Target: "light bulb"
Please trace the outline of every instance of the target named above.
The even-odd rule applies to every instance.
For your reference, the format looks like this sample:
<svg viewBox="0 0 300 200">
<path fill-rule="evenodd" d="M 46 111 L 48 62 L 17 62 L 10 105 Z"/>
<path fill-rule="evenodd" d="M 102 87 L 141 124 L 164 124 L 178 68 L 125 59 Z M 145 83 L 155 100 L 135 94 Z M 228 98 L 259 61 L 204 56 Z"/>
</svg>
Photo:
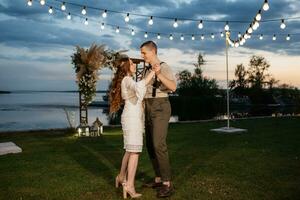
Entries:
<svg viewBox="0 0 300 200">
<path fill-rule="evenodd" d="M 132 29 L 131 35 L 134 36 L 135 35 L 135 31 Z"/>
<path fill-rule="evenodd" d="M 237 42 L 235 42 L 234 45 L 236 48 L 239 47 L 239 43 Z"/>
<path fill-rule="evenodd" d="M 88 25 L 88 18 L 86 18 L 84 24 L 87 25 Z"/>
<path fill-rule="evenodd" d="M 103 22 L 101 25 L 101 29 L 104 30 L 105 28 L 105 26 Z"/>
<path fill-rule="evenodd" d="M 66 9 L 65 2 L 63 2 L 61 6 L 61 10 L 65 11 Z"/>
<path fill-rule="evenodd" d="M 161 37 L 159 33 L 157 36 L 157 39 L 161 39 Z"/>
<path fill-rule="evenodd" d="M 261 34 L 259 38 L 261 41 L 263 38 L 263 34 Z"/>
<path fill-rule="evenodd" d="M 261 20 L 261 11 L 260 9 L 255 18 L 258 22 L 259 21 Z"/>
<path fill-rule="evenodd" d="M 263 5 L 263 10 L 265 11 L 269 10 L 269 7 L 268 0 L 265 0 L 264 4 Z"/>
<path fill-rule="evenodd" d="M 202 34 L 201 36 L 201 40 L 204 40 L 204 35 Z"/>
<path fill-rule="evenodd" d="M 71 15 L 72 14 L 68 13 L 67 18 L 69 20 L 71 20 Z"/>
<path fill-rule="evenodd" d="M 105 18 L 107 17 L 107 10 L 106 10 L 102 13 L 102 17 Z"/>
<path fill-rule="evenodd" d="M 40 3 L 42 6 L 45 5 L 45 0 L 40 0 Z"/>
<path fill-rule="evenodd" d="M 151 16 L 148 22 L 149 25 L 153 25 L 153 17 Z"/>
<path fill-rule="evenodd" d="M 129 17 L 129 13 L 127 13 L 127 14 L 124 20 L 126 21 L 124 22 L 129 22 L 130 18 Z"/>
<path fill-rule="evenodd" d="M 52 6 L 50 6 L 48 11 L 51 15 L 53 13 L 53 9 Z"/>
<path fill-rule="evenodd" d="M 116 29 L 116 33 L 119 33 L 120 31 L 118 26 Z"/>
<path fill-rule="evenodd" d="M 182 34 L 180 38 L 183 42 L 184 39 L 184 36 Z"/>
<path fill-rule="evenodd" d="M 173 24 L 173 27 L 176 28 L 178 27 L 177 19 L 176 18 Z"/>
<path fill-rule="evenodd" d="M 227 21 L 226 24 L 224 28 L 226 31 L 229 31 L 230 27 L 229 29 L 229 26 Z"/>
<path fill-rule="evenodd" d="M 220 34 L 221 37 L 224 37 L 224 33 L 222 31 Z"/>
<path fill-rule="evenodd" d="M 247 31 L 249 31 L 247 32 L 251 34 L 253 31 L 252 27 L 250 26 Z"/>
<path fill-rule="evenodd" d="M 259 26 L 259 22 L 257 21 L 255 21 L 253 25 L 253 30 L 257 30 L 257 29 Z"/>
<path fill-rule="evenodd" d="M 192 36 L 192 40 L 195 40 L 195 38 L 193 34 Z"/>
<path fill-rule="evenodd" d="M 284 19 L 282 19 L 281 22 L 280 28 L 283 29 L 287 28 L 286 27 L 285 22 L 284 24 Z"/>
<path fill-rule="evenodd" d="M 276 39 L 276 35 L 274 34 L 272 39 L 273 39 L 274 42 Z"/>
<path fill-rule="evenodd" d="M 86 15 L 86 6 L 84 6 L 81 12 L 83 15 Z"/>
<path fill-rule="evenodd" d="M 288 34 L 286 38 L 287 41 L 291 40 L 290 39 L 290 34 Z"/>
<path fill-rule="evenodd" d="M 214 37 L 215 37 L 213 33 L 211 33 L 211 38 L 214 39 Z"/>
<path fill-rule="evenodd" d="M 172 40 L 173 40 L 173 38 L 172 34 L 170 34 L 169 39 Z"/>
<path fill-rule="evenodd" d="M 198 25 L 198 28 L 201 29 L 203 28 L 203 21 L 201 19 Z"/>
<path fill-rule="evenodd" d="M 32 0 L 28 0 L 27 4 L 28 6 L 32 6 Z"/>
<path fill-rule="evenodd" d="M 238 35 L 239 39 L 241 37 L 241 33 L 239 31 Z"/>
<path fill-rule="evenodd" d="M 147 32 L 145 32 L 144 37 L 147 38 L 148 38 L 148 36 Z"/>
</svg>

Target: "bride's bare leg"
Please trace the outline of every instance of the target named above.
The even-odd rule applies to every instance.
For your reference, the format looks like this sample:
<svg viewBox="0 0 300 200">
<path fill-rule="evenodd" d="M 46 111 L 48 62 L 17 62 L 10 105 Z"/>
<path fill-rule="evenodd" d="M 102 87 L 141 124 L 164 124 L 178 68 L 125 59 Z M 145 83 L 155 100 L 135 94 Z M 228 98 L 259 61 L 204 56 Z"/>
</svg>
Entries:
<svg viewBox="0 0 300 200">
<path fill-rule="evenodd" d="M 119 175 L 119 179 L 123 181 L 125 181 L 127 172 L 127 168 L 130 155 L 130 152 L 125 152 L 122 160 L 122 163 Z"/>
<path fill-rule="evenodd" d="M 138 163 L 139 153 L 135 153 L 131 152 L 130 155 L 128 163 L 128 170 L 127 185 L 130 190 L 133 190 L 130 192 L 135 192 L 134 184 L 136 172 Z"/>
</svg>

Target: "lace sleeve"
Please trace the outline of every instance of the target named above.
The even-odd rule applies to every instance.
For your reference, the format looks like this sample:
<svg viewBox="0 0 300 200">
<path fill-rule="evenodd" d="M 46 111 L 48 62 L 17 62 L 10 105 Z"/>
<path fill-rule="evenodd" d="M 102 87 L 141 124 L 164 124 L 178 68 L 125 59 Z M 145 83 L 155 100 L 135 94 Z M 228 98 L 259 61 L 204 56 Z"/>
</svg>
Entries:
<svg viewBox="0 0 300 200">
<path fill-rule="evenodd" d="M 145 80 L 142 80 L 138 82 L 135 82 L 132 78 L 128 77 L 129 78 L 126 78 L 125 82 L 126 86 L 129 90 L 134 91 L 137 97 L 140 101 L 142 101 L 145 95 L 146 91 L 146 89 Z"/>
</svg>

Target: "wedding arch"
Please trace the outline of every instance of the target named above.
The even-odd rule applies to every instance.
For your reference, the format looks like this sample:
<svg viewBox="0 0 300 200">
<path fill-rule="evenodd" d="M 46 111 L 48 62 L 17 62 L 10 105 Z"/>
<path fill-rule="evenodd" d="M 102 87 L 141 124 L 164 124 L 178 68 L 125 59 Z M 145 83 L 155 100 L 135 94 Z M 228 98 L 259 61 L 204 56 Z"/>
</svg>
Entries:
<svg viewBox="0 0 300 200">
<path fill-rule="evenodd" d="M 104 68 L 110 68 L 114 73 L 118 65 L 118 61 L 123 57 L 128 55 L 123 54 L 128 50 L 119 51 L 115 51 L 106 49 L 104 45 L 99 45 L 93 44 L 87 49 L 83 48 L 79 46 L 76 46 L 76 52 L 71 56 L 72 60 L 73 67 L 75 71 L 76 75 L 76 81 L 78 85 L 79 95 L 79 127 L 89 127 L 88 122 L 88 105 L 92 102 L 96 95 L 96 86 L 98 78 L 98 71 Z M 130 58 L 137 65 L 136 76 L 136 80 L 141 79 L 142 75 L 145 68 L 145 64 L 144 60 L 140 59 Z M 142 67 L 139 67 L 139 63 L 143 63 Z"/>
</svg>

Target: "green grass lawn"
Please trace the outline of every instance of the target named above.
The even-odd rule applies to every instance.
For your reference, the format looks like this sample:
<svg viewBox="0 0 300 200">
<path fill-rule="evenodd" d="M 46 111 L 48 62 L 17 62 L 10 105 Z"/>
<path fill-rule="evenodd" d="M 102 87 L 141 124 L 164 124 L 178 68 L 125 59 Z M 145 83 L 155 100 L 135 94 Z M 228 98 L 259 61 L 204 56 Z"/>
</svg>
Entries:
<svg viewBox="0 0 300 200">
<path fill-rule="evenodd" d="M 249 129 L 247 133 L 239 134 L 221 134 L 210 132 L 210 128 L 217 128 L 225 125 L 225 122 L 209 122 L 185 124 L 170 124 L 168 139 L 169 150 L 176 192 L 171 199 L 264 199 L 268 200 L 279 199 L 300 199 L 300 118 L 251 119 L 232 122 L 232 126 Z M 101 138 L 78 138 L 68 134 L 54 134 L 53 132 L 15 133 L 0 134 L 0 142 L 13 141 L 23 149 L 23 153 L 0 156 L 0 199 L 64 199 L 68 200 L 83 199 L 121 199 L 121 189 L 114 189 L 114 178 L 118 172 L 123 152 L 121 129 L 117 128 L 104 129 L 106 135 Z M 156 194 L 154 190 L 140 187 L 144 181 L 154 176 L 145 148 L 140 159 L 136 180 L 137 191 L 143 194 L 143 199 L 155 199 Z"/>
</svg>

